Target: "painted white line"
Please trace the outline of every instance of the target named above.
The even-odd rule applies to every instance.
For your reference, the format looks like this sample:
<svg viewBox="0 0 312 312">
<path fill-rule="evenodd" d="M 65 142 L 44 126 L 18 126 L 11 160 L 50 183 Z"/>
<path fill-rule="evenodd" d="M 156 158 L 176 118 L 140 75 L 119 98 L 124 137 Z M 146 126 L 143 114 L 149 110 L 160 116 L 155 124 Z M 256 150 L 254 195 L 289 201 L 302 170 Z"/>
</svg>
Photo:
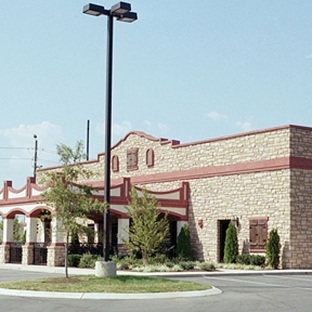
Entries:
<svg viewBox="0 0 312 312">
<path fill-rule="evenodd" d="M 220 275 L 220 278 L 218 277 L 214 279 L 220 280 L 231 281 L 237 283 L 253 284 L 257 285 L 268 286 L 278 287 L 289 288 L 294 288 L 290 286 L 287 286 L 279 284 L 273 284 L 260 282 L 252 281 L 240 280 L 237 278 L 229 278 L 221 277 Z M 204 277 L 207 279 L 211 279 L 211 277 L 207 276 Z"/>
</svg>

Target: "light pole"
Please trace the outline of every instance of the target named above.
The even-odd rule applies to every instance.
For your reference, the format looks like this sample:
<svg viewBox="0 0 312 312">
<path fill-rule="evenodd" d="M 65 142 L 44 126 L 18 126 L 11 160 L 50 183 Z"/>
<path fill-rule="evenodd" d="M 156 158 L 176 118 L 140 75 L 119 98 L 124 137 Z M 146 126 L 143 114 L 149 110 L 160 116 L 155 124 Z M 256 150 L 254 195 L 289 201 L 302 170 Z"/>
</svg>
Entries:
<svg viewBox="0 0 312 312">
<path fill-rule="evenodd" d="M 106 72 L 106 101 L 105 124 L 105 165 L 104 178 L 105 182 L 104 187 L 104 198 L 108 206 L 104 214 L 105 234 L 105 245 L 103 251 L 105 261 L 109 261 L 110 212 L 110 169 L 111 147 L 111 136 L 112 104 L 112 84 L 113 62 L 113 19 L 116 18 L 117 20 L 130 23 L 138 19 L 137 13 L 131 11 L 131 3 L 119 2 L 111 7 L 111 9 L 107 10 L 102 6 L 89 3 L 83 7 L 83 13 L 95 16 L 105 15 L 108 17 L 107 26 L 107 49 Z"/>
<path fill-rule="evenodd" d="M 34 156 L 34 163 L 33 176 L 35 180 L 35 184 L 36 182 L 36 178 L 37 162 L 37 158 L 38 144 L 37 135 L 35 134 L 34 133 L 33 137 L 35 140 Z"/>
</svg>

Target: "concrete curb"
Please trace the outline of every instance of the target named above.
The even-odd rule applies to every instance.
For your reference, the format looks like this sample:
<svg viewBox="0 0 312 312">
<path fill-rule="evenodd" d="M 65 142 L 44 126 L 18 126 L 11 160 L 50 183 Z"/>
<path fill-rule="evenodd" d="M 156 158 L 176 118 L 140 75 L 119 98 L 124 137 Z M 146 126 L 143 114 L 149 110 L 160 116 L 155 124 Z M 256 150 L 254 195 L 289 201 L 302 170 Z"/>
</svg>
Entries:
<svg viewBox="0 0 312 312">
<path fill-rule="evenodd" d="M 222 291 L 214 287 L 210 289 L 202 291 L 171 292 L 161 293 L 141 293 L 135 294 L 113 293 L 72 293 L 50 292 L 31 291 L 17 290 L 4 289 L 0 288 L 0 295 L 13 296 L 24 297 L 43 298 L 66 299 L 84 299 L 113 300 L 146 299 L 167 299 L 193 297 L 201 297 L 206 296 L 217 295 L 222 293 Z"/>
<path fill-rule="evenodd" d="M 141 299 L 161 299 L 208 296 L 221 294 L 222 291 L 214 287 L 210 288 L 212 289 L 201 291 L 178 292 L 135 294 L 101 293 L 69 293 L 51 292 L 27 291 L 4 289 L 0 288 L 0 295 L 27 297 L 58 298 L 69 299 L 106 299 L 118 300 Z M 180 277 L 212 277 L 231 276 L 254 275 L 280 275 L 284 274 L 293 275 L 308 275 L 312 274 L 312 270 L 273 270 L 263 271 L 241 270 L 231 270 L 219 269 L 218 271 L 208 272 L 203 271 L 199 272 L 161 272 L 145 273 L 141 272 L 119 271 L 116 273 L 119 275 L 126 275 L 149 276 L 175 278 Z M 58 274 L 64 274 L 64 267 L 53 267 L 13 264 L 0 264 L 0 269 L 17 270 L 35 272 L 42 272 Z M 90 269 L 69 268 L 69 275 L 94 275 L 96 270 Z"/>
</svg>

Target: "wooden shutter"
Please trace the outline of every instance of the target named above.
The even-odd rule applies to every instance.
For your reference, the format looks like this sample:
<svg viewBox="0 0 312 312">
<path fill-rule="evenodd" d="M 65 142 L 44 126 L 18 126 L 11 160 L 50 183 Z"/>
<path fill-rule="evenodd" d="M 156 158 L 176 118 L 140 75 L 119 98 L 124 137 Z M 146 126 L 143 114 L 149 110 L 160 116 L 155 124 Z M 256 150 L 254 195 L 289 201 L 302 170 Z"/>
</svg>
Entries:
<svg viewBox="0 0 312 312">
<path fill-rule="evenodd" d="M 267 218 L 261 218 L 259 219 L 252 219 L 250 220 L 249 233 L 249 240 L 250 248 L 251 250 L 255 249 L 259 250 L 264 250 L 266 246 L 267 240 Z"/>
<path fill-rule="evenodd" d="M 258 222 L 258 248 L 263 249 L 265 249 L 267 240 L 267 223 L 266 219 L 259 219 Z"/>
<path fill-rule="evenodd" d="M 258 234 L 257 232 L 258 224 L 258 220 L 250 220 L 249 236 L 250 236 L 249 242 L 250 244 L 250 248 L 253 249 L 257 248 L 257 244 L 258 240 L 257 238 Z"/>
<path fill-rule="evenodd" d="M 127 169 L 137 169 L 138 157 L 137 158 L 138 150 L 136 149 L 131 149 L 127 151 Z"/>
</svg>

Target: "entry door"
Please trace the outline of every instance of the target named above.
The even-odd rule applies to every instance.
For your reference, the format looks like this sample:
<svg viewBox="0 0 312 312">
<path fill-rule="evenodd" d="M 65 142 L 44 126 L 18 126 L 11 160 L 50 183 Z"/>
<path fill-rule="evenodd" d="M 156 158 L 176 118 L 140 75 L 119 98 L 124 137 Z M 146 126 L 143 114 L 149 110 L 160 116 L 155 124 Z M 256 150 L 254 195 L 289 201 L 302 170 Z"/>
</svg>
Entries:
<svg viewBox="0 0 312 312">
<path fill-rule="evenodd" d="M 226 231 L 229 225 L 230 221 L 231 220 L 219 220 L 219 262 L 223 262 L 224 256 L 225 241 L 226 235 Z"/>
</svg>

